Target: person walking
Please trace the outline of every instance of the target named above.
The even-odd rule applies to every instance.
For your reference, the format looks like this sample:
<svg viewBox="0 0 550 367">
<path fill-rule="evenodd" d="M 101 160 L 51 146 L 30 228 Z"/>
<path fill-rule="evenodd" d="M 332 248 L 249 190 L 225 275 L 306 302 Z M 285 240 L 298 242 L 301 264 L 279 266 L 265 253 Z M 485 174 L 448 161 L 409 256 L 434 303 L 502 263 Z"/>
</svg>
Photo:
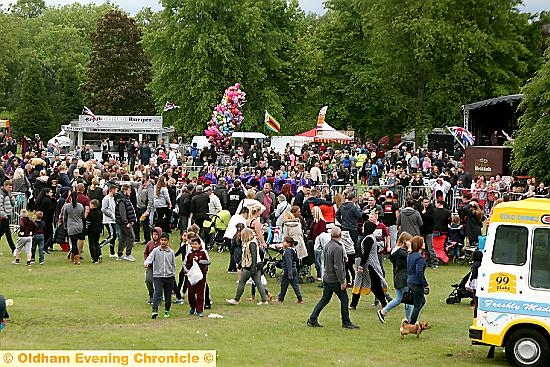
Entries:
<svg viewBox="0 0 550 367">
<path fill-rule="evenodd" d="M 0 238 L 5 235 L 9 246 L 12 253 L 15 251 L 16 247 L 13 241 L 9 225 L 10 219 L 14 214 L 13 209 L 15 205 L 15 200 L 12 195 L 13 184 L 11 180 L 6 180 L 4 183 L 3 188 L 0 189 Z"/>
<path fill-rule="evenodd" d="M 412 236 L 406 232 L 403 232 L 399 237 L 396 245 L 392 250 L 389 259 L 393 266 L 393 277 L 396 294 L 395 298 L 391 301 L 382 309 L 377 311 L 377 315 L 381 323 L 385 323 L 385 317 L 388 313 L 391 310 L 400 304 L 404 294 L 407 290 L 407 266 L 408 248 L 411 243 Z M 405 311 L 406 319 L 410 320 L 412 309 L 411 305 L 405 304 Z"/>
<path fill-rule="evenodd" d="M 117 237 L 116 222 L 116 218 L 115 214 L 116 206 L 115 195 L 117 194 L 118 188 L 116 185 L 110 185 L 108 193 L 102 200 L 101 211 L 103 215 L 102 222 L 107 230 L 107 235 L 100 243 L 100 249 L 108 243 L 109 243 L 109 249 L 110 253 L 109 257 L 117 257 L 115 250 L 115 245 Z"/>
<path fill-rule="evenodd" d="M 318 316 L 331 299 L 334 292 L 339 299 L 341 304 L 341 311 L 342 327 L 349 329 L 358 329 L 359 327 L 351 322 L 349 315 L 348 302 L 349 301 L 346 289 L 344 252 L 342 247 L 339 242 L 341 238 L 341 231 L 339 227 L 334 227 L 331 232 L 331 241 L 325 246 L 324 253 L 323 292 L 322 298 L 316 305 L 307 321 L 307 326 L 314 327 L 323 327 L 318 321 Z"/>
<path fill-rule="evenodd" d="M 134 241 L 134 236 L 133 225 L 137 220 L 136 213 L 132 204 L 129 199 L 132 188 L 128 185 L 122 185 L 122 192 L 117 194 L 116 200 L 115 217 L 120 230 L 119 244 L 117 253 L 118 255 L 117 260 L 126 260 L 132 262 L 137 261 L 131 254 Z"/>
<path fill-rule="evenodd" d="M 163 233 L 171 233 L 170 226 L 170 216 L 171 212 L 172 204 L 167 186 L 165 181 L 164 176 L 160 176 L 157 181 L 155 186 L 154 193 L 154 209 L 157 215 L 156 222 L 156 226 L 162 227 Z"/>
<path fill-rule="evenodd" d="M 152 319 L 158 318 L 158 308 L 161 300 L 164 295 L 164 309 L 165 307 L 164 318 L 170 317 L 171 301 L 171 296 L 175 282 L 176 266 L 175 255 L 173 251 L 169 246 L 169 235 L 165 233 L 160 235 L 160 241 L 159 246 L 154 248 L 150 253 L 144 263 L 146 269 L 152 264 L 154 291 L 152 309 Z M 129 226 L 127 230 L 131 231 L 133 227 Z"/>
<path fill-rule="evenodd" d="M 144 173 L 140 182 L 137 182 L 136 199 L 136 217 L 141 220 L 135 222 L 134 229 L 135 237 L 138 242 L 140 241 L 140 223 L 143 223 L 143 244 L 147 244 L 151 239 L 152 220 L 154 216 L 154 186 L 150 179 L 149 173 Z"/>
<path fill-rule="evenodd" d="M 62 225 L 64 225 L 67 231 L 67 234 L 70 240 L 71 246 L 71 250 L 69 259 L 76 265 L 80 265 L 80 251 L 77 243 L 83 238 L 85 208 L 77 199 L 78 193 L 74 190 L 71 194 L 72 202 L 66 202 L 63 207 Z"/>
<path fill-rule="evenodd" d="M 264 286 L 261 281 L 261 272 L 262 266 L 260 256 L 260 244 L 253 230 L 249 228 L 244 228 L 241 233 L 242 251 L 242 258 L 241 262 L 242 268 L 235 297 L 231 299 L 227 299 L 226 303 L 233 305 L 239 304 L 241 296 L 243 294 L 246 283 L 251 277 L 261 296 L 261 300 L 257 305 L 267 305 L 268 301 L 267 294 Z"/>
<path fill-rule="evenodd" d="M 415 324 L 417 321 L 420 313 L 425 304 L 425 295 L 429 294 L 429 286 L 425 276 L 425 270 L 427 265 L 422 255 L 422 253 L 424 246 L 424 239 L 420 236 L 414 236 L 411 241 L 411 252 L 407 259 L 407 283 L 409 288 L 412 289 L 414 306 L 410 319 L 408 320 L 410 324 Z"/>
</svg>

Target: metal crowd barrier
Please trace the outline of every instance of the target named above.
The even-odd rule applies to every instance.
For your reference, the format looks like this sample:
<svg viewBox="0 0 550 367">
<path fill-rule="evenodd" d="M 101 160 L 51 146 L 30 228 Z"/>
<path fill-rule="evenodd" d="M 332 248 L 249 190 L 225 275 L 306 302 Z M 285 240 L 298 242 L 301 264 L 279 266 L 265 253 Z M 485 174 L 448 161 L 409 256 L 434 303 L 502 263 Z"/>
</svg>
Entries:
<svg viewBox="0 0 550 367">
<path fill-rule="evenodd" d="M 27 208 L 27 198 L 25 193 L 18 193 L 12 193 L 15 203 L 13 209 L 13 214 L 10 219 L 10 227 L 14 233 L 19 231 L 19 225 L 21 209 L 22 210 Z"/>
</svg>

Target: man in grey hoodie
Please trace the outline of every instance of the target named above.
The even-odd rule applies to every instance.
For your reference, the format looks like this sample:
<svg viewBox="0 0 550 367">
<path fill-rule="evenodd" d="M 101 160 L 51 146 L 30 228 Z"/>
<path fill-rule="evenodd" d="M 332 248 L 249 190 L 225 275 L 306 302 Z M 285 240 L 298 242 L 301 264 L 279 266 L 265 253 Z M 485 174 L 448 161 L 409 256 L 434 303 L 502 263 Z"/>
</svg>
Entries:
<svg viewBox="0 0 550 367">
<path fill-rule="evenodd" d="M 401 210 L 397 220 L 398 232 L 398 236 L 405 231 L 413 236 L 421 235 L 420 228 L 424 225 L 420 214 L 414 207 L 414 201 L 409 199 L 406 203 L 406 207 L 402 210 Z"/>
<path fill-rule="evenodd" d="M 348 305 L 349 300 L 346 289 L 344 253 L 342 246 L 339 242 L 341 238 L 341 229 L 335 226 L 331 231 L 331 241 L 327 243 L 323 251 L 324 261 L 323 284 L 323 294 L 321 299 L 315 307 L 307 321 L 307 326 L 314 327 L 323 327 L 318 323 L 318 318 L 322 310 L 331 300 L 333 293 L 335 293 L 339 299 L 341 304 L 341 311 L 342 327 L 349 329 L 358 329 L 359 327 L 350 321 Z"/>
</svg>

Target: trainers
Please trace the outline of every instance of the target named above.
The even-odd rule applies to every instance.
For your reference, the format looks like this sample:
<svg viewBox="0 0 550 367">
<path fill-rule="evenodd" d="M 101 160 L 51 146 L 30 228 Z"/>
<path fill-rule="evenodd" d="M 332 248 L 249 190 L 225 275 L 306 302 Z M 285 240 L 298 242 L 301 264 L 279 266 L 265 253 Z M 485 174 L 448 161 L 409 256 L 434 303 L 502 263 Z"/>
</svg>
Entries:
<svg viewBox="0 0 550 367">
<path fill-rule="evenodd" d="M 189 313 L 189 315 L 193 315 L 195 312 L 195 308 L 190 308 Z"/>
<path fill-rule="evenodd" d="M 197 315 L 199 317 L 203 317 L 203 313 L 202 312 L 198 312 Z"/>
<path fill-rule="evenodd" d="M 267 301 L 261 301 L 256 304 L 259 306 L 263 305 L 267 305 L 270 303 Z"/>
<path fill-rule="evenodd" d="M 151 298 L 153 297 L 149 298 L 148 304 L 151 305 L 153 304 L 153 298 Z"/>
<path fill-rule="evenodd" d="M 158 312 L 153 311 L 152 313 L 152 317 L 150 318 L 155 319 L 158 317 Z"/>
<path fill-rule="evenodd" d="M 184 299 L 179 299 L 174 302 L 177 304 L 183 304 L 185 303 Z"/>
<path fill-rule="evenodd" d="M 121 257 L 123 258 L 122 259 L 130 262 L 134 262 L 137 260 L 131 255 L 125 255 Z"/>
<path fill-rule="evenodd" d="M 382 312 L 382 310 L 377 310 L 377 315 L 380 322 L 384 324 L 385 322 L 385 316 Z"/>
<path fill-rule="evenodd" d="M 310 327 L 315 327 L 317 328 L 324 327 L 320 324 L 319 324 L 317 320 L 313 321 L 310 319 L 308 319 L 306 325 Z"/>
<path fill-rule="evenodd" d="M 20 264 L 20 260 L 14 260 L 13 259 L 12 264 L 19 265 Z"/>
<path fill-rule="evenodd" d="M 207 309 L 211 309 L 212 307 L 211 303 L 210 305 L 205 305 L 204 308 Z"/>
<path fill-rule="evenodd" d="M 46 263 L 43 261 L 42 261 L 38 264 L 43 265 Z"/>
<path fill-rule="evenodd" d="M 295 301 L 295 304 L 304 304 L 304 300 L 302 299 L 303 300 L 299 300 Z"/>
<path fill-rule="evenodd" d="M 165 311 L 164 314 L 164 318 L 169 318 L 170 316 L 170 311 Z"/>
<path fill-rule="evenodd" d="M 119 261 L 120 261 L 124 260 L 124 256 L 116 256 L 116 260 Z"/>
<path fill-rule="evenodd" d="M 238 305 L 239 303 L 239 301 L 237 301 L 234 299 L 226 299 L 226 303 L 230 304 L 231 305 Z"/>
<path fill-rule="evenodd" d="M 348 323 L 350 324 L 343 324 L 342 327 L 346 329 L 359 329 L 359 326 L 352 323 Z"/>
<path fill-rule="evenodd" d="M 109 257 L 112 258 L 118 258 L 118 255 L 116 254 L 110 254 Z"/>
</svg>

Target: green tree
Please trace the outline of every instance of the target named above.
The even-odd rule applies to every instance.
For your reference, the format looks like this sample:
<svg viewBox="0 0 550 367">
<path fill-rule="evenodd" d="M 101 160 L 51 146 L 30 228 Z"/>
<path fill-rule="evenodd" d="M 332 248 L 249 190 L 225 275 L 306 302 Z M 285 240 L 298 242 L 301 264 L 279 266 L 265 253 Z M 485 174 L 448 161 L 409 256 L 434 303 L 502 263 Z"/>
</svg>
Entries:
<svg viewBox="0 0 550 367">
<path fill-rule="evenodd" d="M 43 0 L 19 0 L 14 4 L 10 5 L 9 11 L 18 16 L 25 18 L 34 18 L 39 16 L 43 13 L 46 8 L 45 1 Z"/>
<path fill-rule="evenodd" d="M 262 129 L 264 113 L 266 109 L 283 123 L 283 128 L 296 134 L 304 109 L 294 107 L 303 102 L 307 78 L 301 74 L 309 74 L 311 60 L 307 58 L 307 50 L 298 49 L 298 45 L 307 45 L 307 40 L 297 44 L 305 14 L 299 9 L 297 1 L 273 0 L 264 1 L 248 0 L 200 0 L 194 1 L 166 0 L 162 2 L 164 9 L 147 27 L 144 39 L 146 49 L 151 58 L 155 72 L 151 86 L 156 98 L 159 108 L 169 99 L 182 107 L 166 116 L 174 122 L 179 131 L 198 133 L 204 129 L 214 107 L 219 101 L 225 88 L 239 81 L 247 94 L 247 103 L 244 108 L 245 121 L 243 129 L 251 130 Z M 305 66 L 299 65 L 297 60 L 306 60 Z"/>
<path fill-rule="evenodd" d="M 413 128 L 426 131 L 438 127 L 460 124 L 460 106 L 465 103 L 506 94 L 517 93 L 521 86 L 538 66 L 540 51 L 536 49 L 536 40 L 526 47 L 525 36 L 529 31 L 530 15 L 517 12 L 518 0 L 495 0 L 473 1 L 451 0 L 398 1 L 392 0 L 363 1 L 357 0 L 328 0 L 327 24 L 323 24 L 322 46 L 327 64 L 323 74 L 324 94 L 331 100 L 336 125 L 352 125 L 373 135 L 404 131 Z"/>
<path fill-rule="evenodd" d="M 513 149 L 512 168 L 521 173 L 526 173 L 534 176 L 538 179 L 547 183 L 550 182 L 550 161 L 548 157 L 550 154 L 550 146 L 548 143 L 550 140 L 550 95 L 548 92 L 550 89 L 550 51 L 546 51 L 546 62 L 543 66 L 523 89 L 525 96 L 519 108 L 525 111 L 519 120 L 520 128 L 514 140 Z"/>
<path fill-rule="evenodd" d="M 135 20 L 117 10 L 112 10 L 99 19 L 96 31 L 92 33 L 92 55 L 86 73 L 85 81 L 81 88 L 85 102 L 96 114 L 127 115 L 152 114 L 154 110 L 152 98 L 147 87 L 151 80 L 151 65 L 143 50 L 141 43 L 141 31 L 137 26 Z"/>
<path fill-rule="evenodd" d="M 60 100 L 56 122 L 57 130 L 63 124 L 69 123 L 71 119 L 75 118 L 81 113 L 83 106 L 83 98 L 79 90 L 80 80 L 75 66 L 67 65 L 59 70 L 57 74 L 57 84 L 59 88 Z"/>
<path fill-rule="evenodd" d="M 16 118 L 13 125 L 14 129 L 20 137 L 24 135 L 31 136 L 39 132 L 42 136 L 47 137 L 51 136 L 54 128 L 53 114 L 50 106 L 48 103 L 48 98 L 44 82 L 44 69 L 36 62 L 31 62 L 29 66 L 23 71 L 21 86 L 21 93 L 18 106 L 16 110 Z"/>
</svg>

